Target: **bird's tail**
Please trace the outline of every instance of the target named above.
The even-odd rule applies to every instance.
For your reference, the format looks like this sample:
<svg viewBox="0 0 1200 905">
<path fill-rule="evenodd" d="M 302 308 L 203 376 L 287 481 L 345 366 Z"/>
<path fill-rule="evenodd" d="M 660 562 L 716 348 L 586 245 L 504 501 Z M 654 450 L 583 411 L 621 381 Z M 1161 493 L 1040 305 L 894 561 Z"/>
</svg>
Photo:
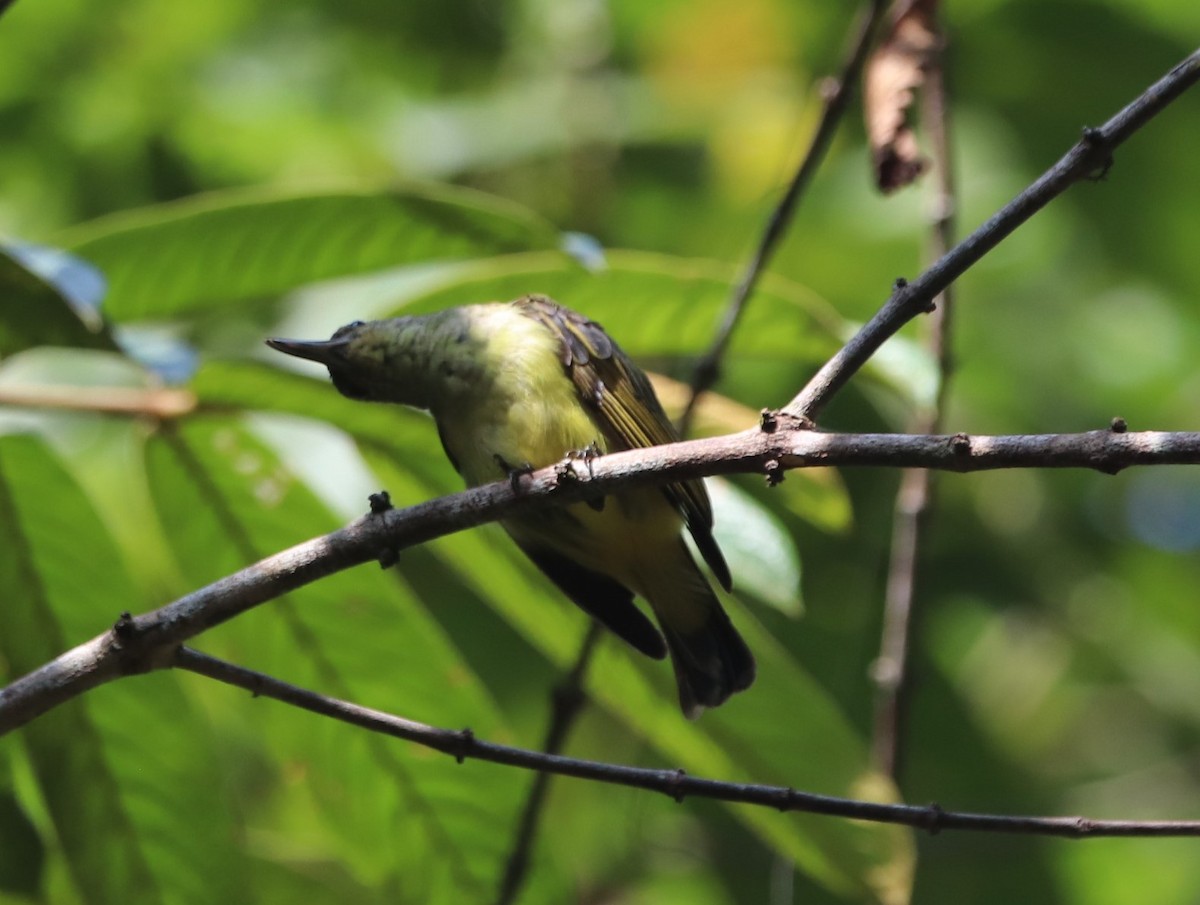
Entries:
<svg viewBox="0 0 1200 905">
<path fill-rule="evenodd" d="M 676 676 L 681 707 L 688 719 L 695 719 L 707 708 L 719 705 L 735 692 L 748 688 L 755 678 L 755 662 L 753 656 L 730 620 L 680 537 L 677 548 L 667 553 L 668 562 L 660 562 L 644 576 L 642 591 L 654 611 L 666 639 Z"/>
</svg>

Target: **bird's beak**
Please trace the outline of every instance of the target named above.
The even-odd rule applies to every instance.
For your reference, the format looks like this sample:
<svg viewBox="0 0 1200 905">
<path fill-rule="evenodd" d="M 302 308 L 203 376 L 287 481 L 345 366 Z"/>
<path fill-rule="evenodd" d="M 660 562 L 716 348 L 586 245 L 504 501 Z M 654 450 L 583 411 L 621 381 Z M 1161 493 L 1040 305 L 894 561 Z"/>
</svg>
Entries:
<svg viewBox="0 0 1200 905">
<path fill-rule="evenodd" d="M 321 341 L 304 341 L 272 338 L 266 340 L 266 344 L 276 350 L 293 356 L 327 365 L 337 361 L 339 357 L 339 353 L 346 349 L 350 342 L 346 339 L 341 339 Z"/>
</svg>

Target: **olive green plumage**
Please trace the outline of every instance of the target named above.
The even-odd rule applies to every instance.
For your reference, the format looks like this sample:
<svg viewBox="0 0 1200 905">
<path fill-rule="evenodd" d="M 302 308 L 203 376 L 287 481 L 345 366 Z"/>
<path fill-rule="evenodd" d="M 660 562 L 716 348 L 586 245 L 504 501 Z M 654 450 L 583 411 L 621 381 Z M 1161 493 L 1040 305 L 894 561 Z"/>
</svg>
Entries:
<svg viewBox="0 0 1200 905">
<path fill-rule="evenodd" d="M 348 398 L 406 404 L 431 411 L 444 449 L 469 486 L 504 479 L 513 468 L 549 466 L 572 451 L 597 448 L 601 453 L 668 443 L 679 439 L 646 378 L 599 325 L 543 296 L 527 296 L 513 302 L 465 306 L 426 315 L 347 325 L 325 342 L 268 341 L 277 350 L 326 364 L 335 387 Z M 711 504 L 701 481 L 684 481 L 657 487 L 631 488 L 594 503 L 580 503 L 507 519 L 502 524 L 521 549 L 570 599 L 641 652 L 660 659 L 671 653 L 684 712 L 691 718 L 753 683 L 755 662 L 684 544 L 680 529 L 686 526 L 714 575 L 727 591 L 731 586 L 730 572 L 713 538 Z M 662 634 L 632 601 L 635 593 L 647 600 L 662 629 Z"/>
</svg>

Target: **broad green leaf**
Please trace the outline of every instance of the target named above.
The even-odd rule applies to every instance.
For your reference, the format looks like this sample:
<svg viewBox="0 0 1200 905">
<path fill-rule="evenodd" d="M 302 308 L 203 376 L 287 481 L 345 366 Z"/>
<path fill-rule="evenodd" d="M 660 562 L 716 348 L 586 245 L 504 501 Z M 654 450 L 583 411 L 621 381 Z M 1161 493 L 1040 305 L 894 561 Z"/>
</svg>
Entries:
<svg viewBox="0 0 1200 905">
<path fill-rule="evenodd" d="M 311 283 L 407 265 L 495 255 L 557 246 L 557 233 L 547 224 L 517 205 L 477 192 L 442 185 L 401 190 L 290 196 L 253 191 L 230 191 L 113 215 L 76 228 L 59 239 L 64 246 L 102 269 L 110 283 L 106 313 L 118 322 L 160 319 L 213 307 L 233 307 L 249 300 L 276 295 Z"/>
<path fill-rule="evenodd" d="M 202 367 L 191 387 L 201 406 L 207 409 L 237 412 L 256 411 L 275 412 L 319 420 L 339 428 L 357 440 L 371 443 L 393 451 L 426 480 L 431 481 L 444 493 L 461 487 L 461 482 L 441 453 L 432 423 L 427 415 L 406 407 L 356 404 L 338 393 L 327 380 L 317 380 L 263 364 L 215 360 Z"/>
<path fill-rule="evenodd" d="M 424 902 L 450 902 L 457 895 L 484 896 L 505 853 L 506 837 L 494 830 L 515 820 L 520 798 L 512 786 L 497 786 L 489 770 L 468 773 L 449 757 L 262 700 L 229 707 L 229 690 L 203 689 L 211 707 L 222 706 L 222 721 L 269 765 L 265 803 L 253 817 L 282 848 L 264 854 L 281 865 L 298 858 L 333 859 L 347 867 L 366 901 L 397 883 Z M 417 719 L 452 726 L 467 726 L 489 737 L 506 737 L 489 696 L 403 581 L 403 559 L 398 573 L 367 565 L 328 577 L 248 613 L 196 640 L 196 646 L 303 686 Z M 156 437 L 148 447 L 148 471 L 162 520 L 184 571 L 194 583 L 206 582 L 272 552 L 336 527 L 326 511 L 235 418 L 199 418 Z"/>
<path fill-rule="evenodd" d="M 714 534 L 736 579 L 738 590 L 751 593 L 760 600 L 793 617 L 799 617 L 803 611 L 801 596 L 801 562 L 793 540 L 778 519 L 763 504 L 728 480 L 714 479 L 707 482 L 714 512 Z"/>
<path fill-rule="evenodd" d="M 114 349 L 111 338 L 99 323 L 86 324 L 60 289 L 51 282 L 32 272 L 0 245 L 0 359 L 34 346 L 47 345 L 101 349 Z"/>
<path fill-rule="evenodd" d="M 208 731 L 180 694 L 175 676 L 162 673 L 117 681 L 44 714 L 19 732 L 53 823 L 59 851 L 82 902 L 198 903 L 235 898 L 245 878 L 244 863 L 232 845 L 230 821 Z M 22 674 L 105 629 L 136 597 L 116 549 L 79 488 L 41 442 L 29 436 L 0 437 L 0 522 L 5 543 L 0 545 L 0 597 L 0 649 L 11 676 Z"/>
<path fill-rule="evenodd" d="M 599 321 L 631 356 L 691 357 L 706 348 L 726 307 L 734 266 L 714 261 L 627 250 L 607 251 L 608 267 L 591 271 L 558 254 L 532 253 L 475 262 L 456 269 L 442 288 L 405 300 L 396 313 L 419 313 L 462 304 L 508 300 L 529 293 L 542 293 Z M 836 349 L 840 322 L 834 311 L 815 294 L 796 283 L 767 274 L 747 310 L 730 349 L 730 357 L 772 357 L 791 362 L 822 358 Z"/>
</svg>

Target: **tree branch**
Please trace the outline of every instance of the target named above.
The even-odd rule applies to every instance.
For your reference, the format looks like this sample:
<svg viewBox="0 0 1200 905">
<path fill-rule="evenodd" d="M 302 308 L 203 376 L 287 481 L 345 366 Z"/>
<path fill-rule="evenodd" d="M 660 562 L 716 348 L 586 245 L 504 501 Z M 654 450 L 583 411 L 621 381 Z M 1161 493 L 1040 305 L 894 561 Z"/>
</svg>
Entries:
<svg viewBox="0 0 1200 905">
<path fill-rule="evenodd" d="M 909 826 L 930 831 L 961 830 L 1060 836 L 1079 839 L 1109 836 L 1200 836 L 1200 821 L 1150 821 L 1096 820 L 1077 816 L 1067 817 L 1014 816 L 946 811 L 935 804 L 927 806 L 879 803 L 797 791 L 786 787 L 728 782 L 688 776 L 681 770 L 642 768 L 572 758 L 492 743 L 476 738 L 469 729 L 455 731 L 434 727 L 319 694 L 187 648 L 178 649 L 171 665 L 340 721 L 422 745 L 454 757 L 461 763 L 468 758 L 659 792 L 680 802 L 691 796 L 770 807 L 782 811 L 797 811 Z"/>
<path fill-rule="evenodd" d="M 338 571 L 376 558 L 389 563 L 397 550 L 517 513 L 608 495 L 624 487 L 665 483 L 717 474 L 762 473 L 778 481 L 791 468 L 837 466 L 918 467 L 963 472 L 1020 467 L 1093 469 L 1111 474 L 1133 465 L 1200 464 L 1200 432 L 1126 432 L 1119 418 L 1110 429 L 1077 434 L 994 436 L 824 433 L 806 429 L 786 416 L 764 416 L 763 426 L 727 436 L 621 452 L 592 459 L 585 466 L 572 459 L 533 472 L 515 489 L 508 480 L 484 485 L 403 509 L 369 514 L 339 530 L 287 549 L 142 616 L 124 615 L 107 631 L 0 690 L 0 736 L 63 702 L 118 677 L 168 667 L 177 646 L 201 632 L 284 593 Z"/>
<path fill-rule="evenodd" d="M 1083 138 L 1043 175 L 910 284 L 899 279 L 891 297 L 880 310 L 840 351 L 834 355 L 784 409 L 788 414 L 815 420 L 830 399 L 888 338 L 917 315 L 931 311 L 933 298 L 1034 214 L 1080 179 L 1102 177 L 1111 165 L 1113 151 L 1200 78 L 1200 53 L 1198 49 L 1098 129 L 1085 129 Z"/>
<path fill-rule="evenodd" d="M 875 32 L 887 5 L 883 0 L 870 0 L 860 17 L 855 39 L 838 79 L 827 81 L 823 113 L 805 154 L 790 184 L 769 218 L 754 254 L 732 290 L 724 317 L 709 348 L 697 363 L 693 373 L 691 395 L 679 420 L 681 433 L 686 435 L 699 397 L 714 385 L 720 375 L 720 363 L 748 299 L 790 224 L 801 197 L 823 159 L 848 105 L 854 86 L 859 80 Z"/>
</svg>

